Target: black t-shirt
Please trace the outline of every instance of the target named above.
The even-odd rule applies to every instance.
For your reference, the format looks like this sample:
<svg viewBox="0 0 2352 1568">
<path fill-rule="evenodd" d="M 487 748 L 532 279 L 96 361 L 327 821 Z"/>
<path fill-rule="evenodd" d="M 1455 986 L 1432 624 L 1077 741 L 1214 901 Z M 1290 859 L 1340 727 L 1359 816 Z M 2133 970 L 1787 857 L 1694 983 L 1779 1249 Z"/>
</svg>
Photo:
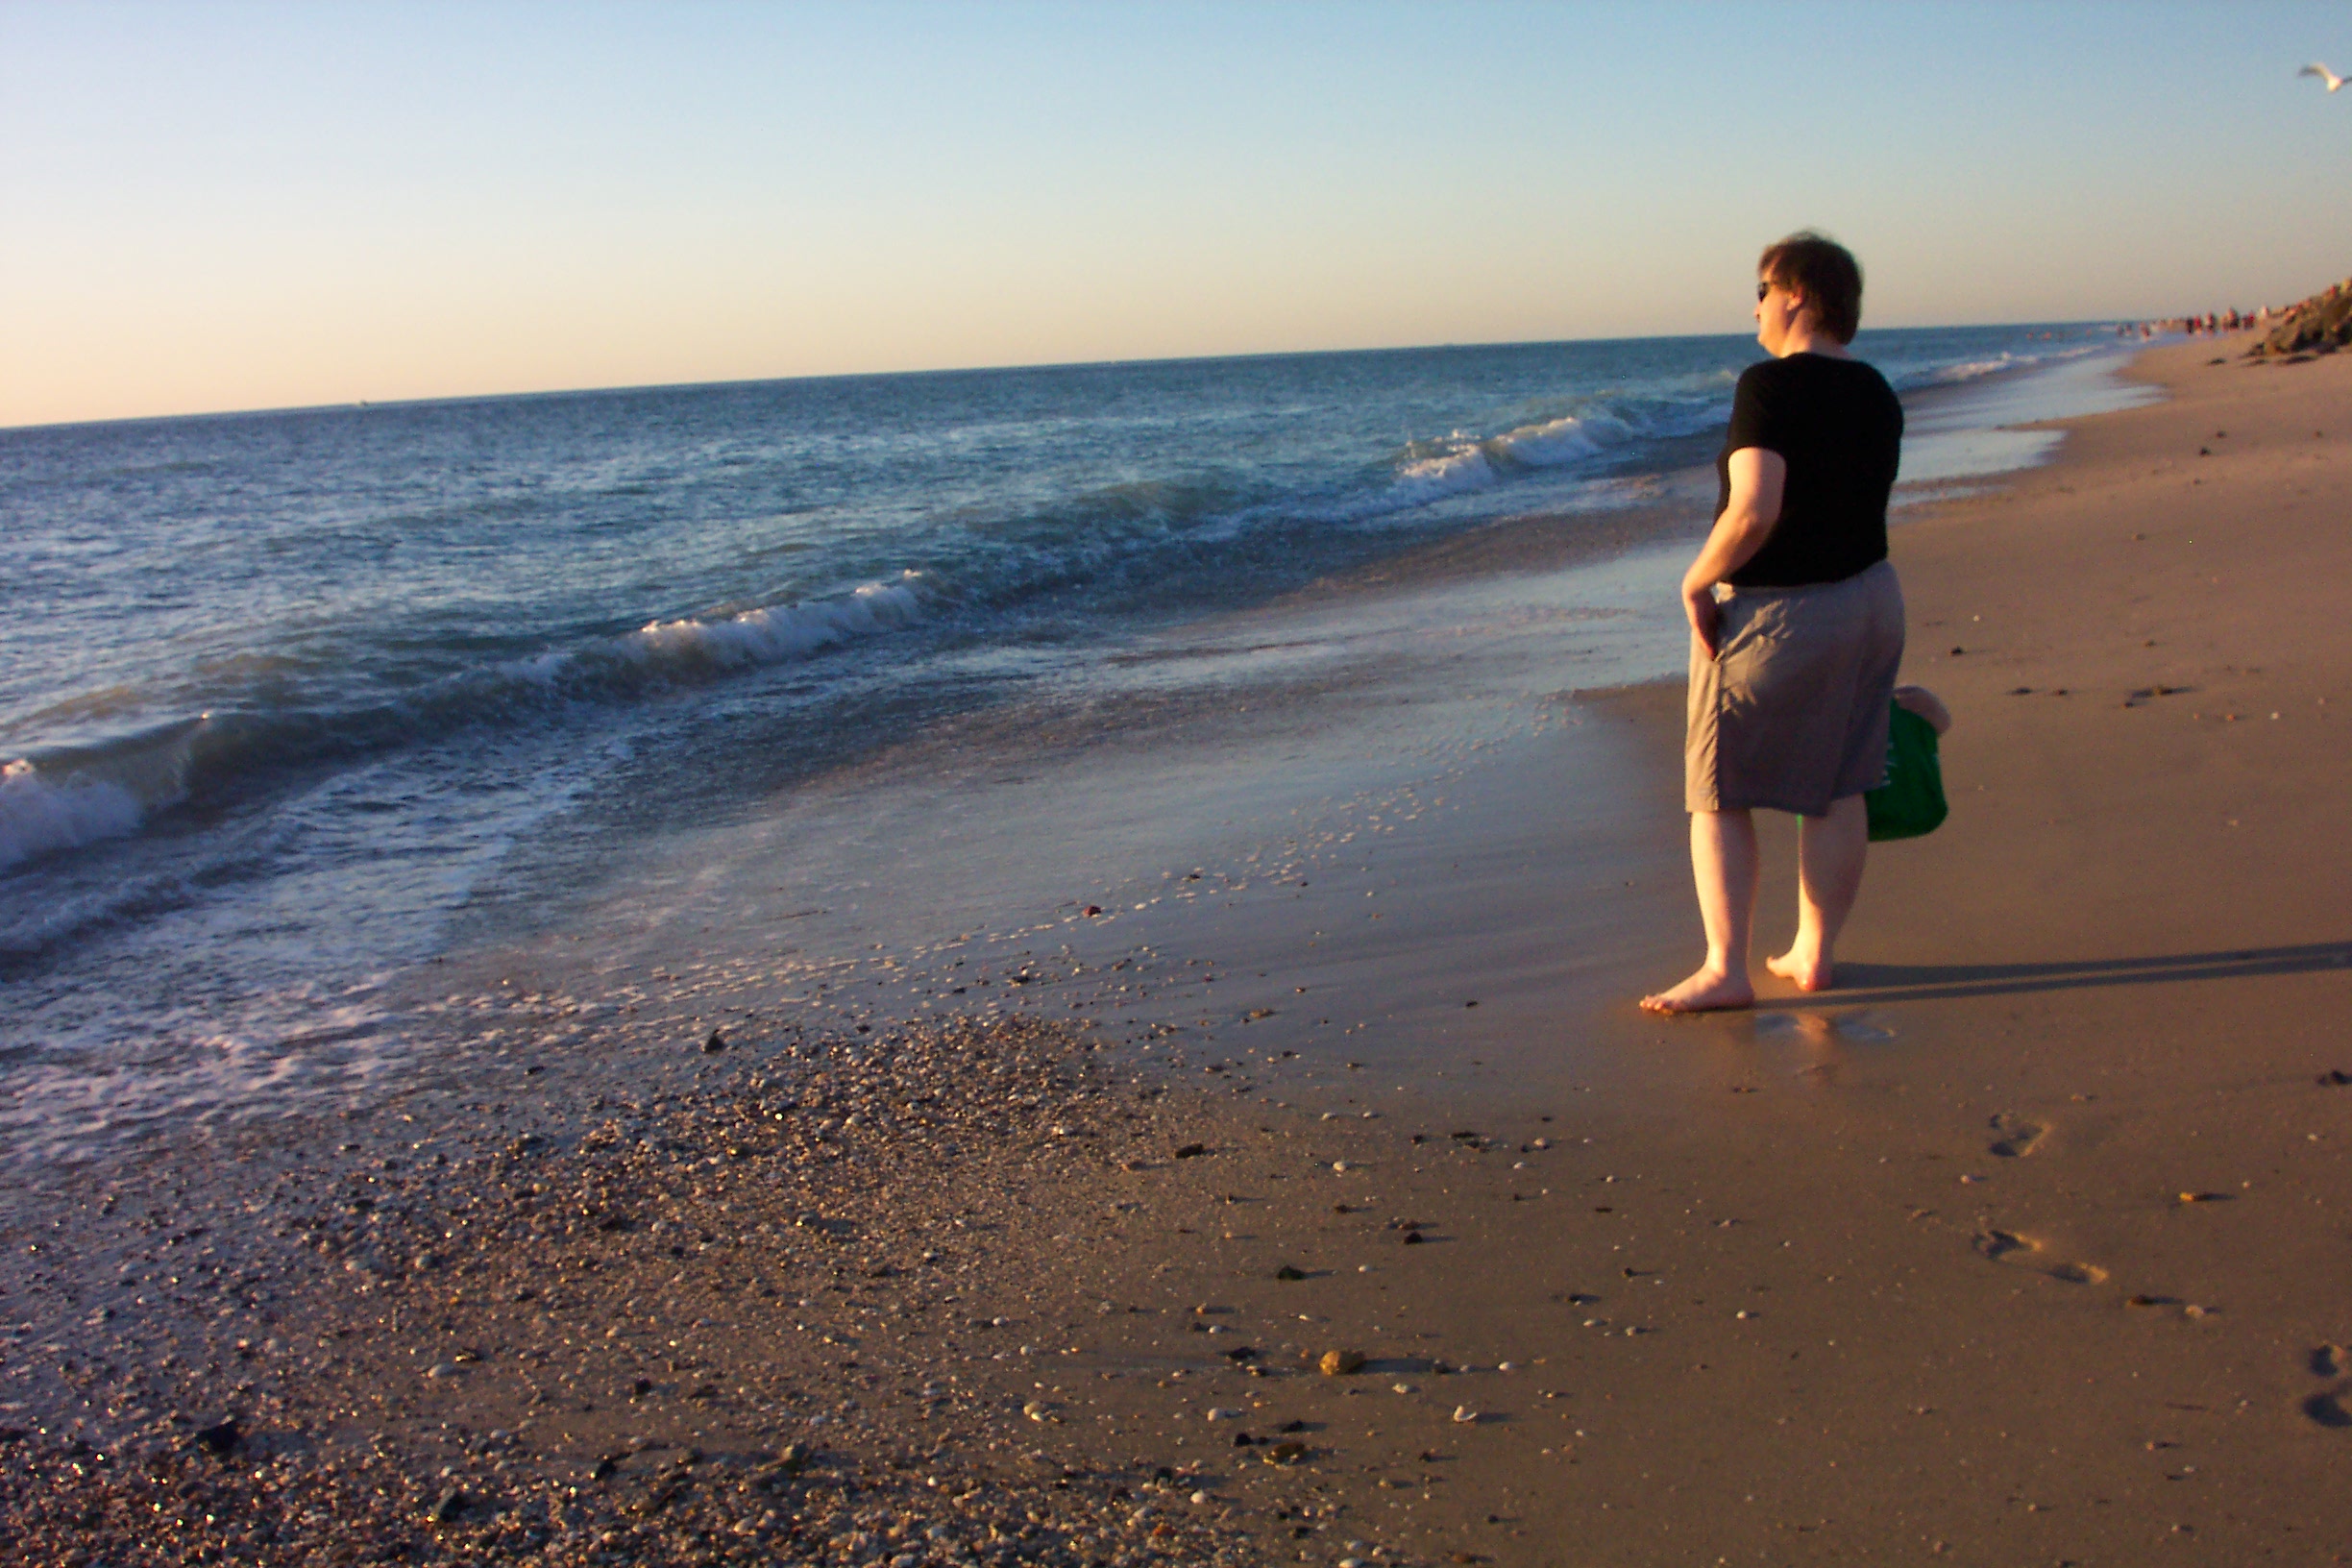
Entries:
<svg viewBox="0 0 2352 1568">
<path fill-rule="evenodd" d="M 1729 503 L 1729 454 L 1750 446 L 1780 453 L 1788 466 L 1780 515 L 1761 549 L 1726 580 L 1738 587 L 1783 587 L 1842 580 L 1887 557 L 1887 501 L 1897 474 L 1904 417 L 1898 398 L 1883 377 L 1866 362 L 1801 353 L 1751 365 L 1738 381 L 1728 433 L 1718 463 L 1721 485 L 1717 515 Z"/>
</svg>

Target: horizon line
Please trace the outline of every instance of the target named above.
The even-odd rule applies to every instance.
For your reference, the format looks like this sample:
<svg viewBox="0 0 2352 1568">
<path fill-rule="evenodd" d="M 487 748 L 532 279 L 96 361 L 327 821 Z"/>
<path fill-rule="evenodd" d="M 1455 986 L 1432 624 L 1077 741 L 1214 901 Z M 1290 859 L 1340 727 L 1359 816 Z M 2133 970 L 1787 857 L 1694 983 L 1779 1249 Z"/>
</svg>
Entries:
<svg viewBox="0 0 2352 1568">
<path fill-rule="evenodd" d="M 0 425 L 0 435 L 112 426 L 382 409 L 411 409 L 434 405 L 775 385 L 788 383 L 1128 368 L 1142 366 L 1225 363 L 1347 355 L 1384 355 L 1718 338 L 1752 338 L 1746 332 L 1669 332 L 1568 338 L 1474 340 L 1362 348 L 1288 350 L 1091 360 L 1054 360 L 896 370 L 857 371 L 486 392 L 213 409 Z M 2045 328 L 2100 328 L 2168 319 L 2118 316 L 2064 321 L 1987 321 L 1861 328 L 1857 338 L 1876 332 Z"/>
</svg>

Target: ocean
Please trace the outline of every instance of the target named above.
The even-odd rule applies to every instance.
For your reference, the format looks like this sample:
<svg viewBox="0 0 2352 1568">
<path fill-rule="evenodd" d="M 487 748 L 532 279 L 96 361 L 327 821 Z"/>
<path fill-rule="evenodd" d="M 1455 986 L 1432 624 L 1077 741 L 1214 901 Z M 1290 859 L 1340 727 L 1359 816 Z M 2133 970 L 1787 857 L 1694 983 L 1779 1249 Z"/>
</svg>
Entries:
<svg viewBox="0 0 2352 1568">
<path fill-rule="evenodd" d="M 793 380 L 406 404 L 0 430 L 0 1128 L 21 1137 L 66 1117 L 88 1129 L 241 1114 L 394 1074 L 418 1037 L 386 1001 L 392 979 L 467 944 L 551 926 L 630 872 L 632 847 L 755 816 L 974 714 L 1018 713 L 1023 693 L 1133 687 L 1138 649 L 1176 629 L 1280 605 L 1304 589 L 1525 525 L 1616 541 L 1611 527 L 1710 462 L 1751 340 L 1725 337 L 1533 344 Z M 2133 402 L 2111 325 L 1866 331 L 1856 349 L 1889 374 L 1912 409 L 1903 493 L 1926 495 L 2041 460 L 2059 437 L 2014 426 Z M 1678 644 L 1666 635 L 1587 683 L 1669 674 Z"/>
</svg>

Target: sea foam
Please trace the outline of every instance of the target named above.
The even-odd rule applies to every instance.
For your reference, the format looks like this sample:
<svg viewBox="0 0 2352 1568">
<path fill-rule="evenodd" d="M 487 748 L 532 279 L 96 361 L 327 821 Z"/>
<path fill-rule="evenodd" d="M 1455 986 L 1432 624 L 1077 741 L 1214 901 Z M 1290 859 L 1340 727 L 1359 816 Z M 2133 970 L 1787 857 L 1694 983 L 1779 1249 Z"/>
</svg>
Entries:
<svg viewBox="0 0 2352 1568">
<path fill-rule="evenodd" d="M 0 868 L 8 868 L 37 856 L 134 833 L 145 819 L 145 809 L 131 791 L 116 783 L 77 773 L 61 779 L 46 778 L 37 763 L 19 758 L 0 768 Z"/>
<path fill-rule="evenodd" d="M 896 581 L 866 583 L 842 600 L 810 601 L 751 610 L 720 620 L 684 619 L 650 623 L 632 635 L 624 647 L 633 658 L 702 660 L 724 666 L 769 663 L 912 625 L 923 619 L 923 605 L 916 585 L 921 575 L 908 570 Z"/>
<path fill-rule="evenodd" d="M 37 857 L 136 832 L 152 811 L 186 798 L 186 778 L 196 741 L 209 723 L 209 715 L 199 715 L 93 746 L 60 749 L 49 754 L 16 758 L 0 767 L 0 870 Z"/>
<path fill-rule="evenodd" d="M 2038 352 L 2005 350 L 1994 355 L 1936 365 L 1923 373 L 1897 371 L 1891 378 L 1899 387 L 1957 385 L 2006 373 L 2021 373 L 2110 352 L 2102 345 L 2053 348 Z"/>
<path fill-rule="evenodd" d="M 1376 492 L 1356 497 L 1323 514 L 1333 521 L 1360 521 L 1420 507 L 1451 497 L 1482 491 L 1507 481 L 1517 473 L 1580 464 L 1597 458 L 1637 432 L 1627 421 L 1604 413 L 1561 417 L 1513 428 L 1496 436 L 1482 436 L 1458 429 L 1439 440 L 1410 443 L 1397 465 L 1390 484 Z"/>
</svg>

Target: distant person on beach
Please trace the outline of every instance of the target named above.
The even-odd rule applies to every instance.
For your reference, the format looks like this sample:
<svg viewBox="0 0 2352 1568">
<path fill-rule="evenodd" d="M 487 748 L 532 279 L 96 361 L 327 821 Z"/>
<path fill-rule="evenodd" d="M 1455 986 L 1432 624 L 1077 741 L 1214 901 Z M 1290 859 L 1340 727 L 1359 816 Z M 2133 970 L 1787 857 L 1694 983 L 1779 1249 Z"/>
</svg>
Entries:
<svg viewBox="0 0 2352 1568">
<path fill-rule="evenodd" d="M 1766 248 L 1758 263 L 1757 339 L 1773 356 L 1742 374 L 1719 467 L 1719 510 L 1710 534 L 1681 581 L 1682 601 L 1692 629 L 1685 767 L 1693 868 L 1708 952 L 1702 967 L 1672 989 L 1642 998 L 1643 1008 L 1664 1014 L 1744 1007 L 1755 999 L 1747 965 L 1760 864 L 1752 810 L 1775 809 L 1800 815 L 1798 927 L 1794 943 L 1766 967 L 1808 992 L 1833 984 L 1835 943 L 1860 888 L 1868 844 L 1864 794 L 1884 780 L 1892 698 L 1905 640 L 1903 597 L 1887 554 L 1886 504 L 1897 473 L 1904 415 L 1882 375 L 1847 353 L 1858 326 L 1863 278 L 1853 256 L 1827 237 L 1801 232 Z"/>
</svg>

